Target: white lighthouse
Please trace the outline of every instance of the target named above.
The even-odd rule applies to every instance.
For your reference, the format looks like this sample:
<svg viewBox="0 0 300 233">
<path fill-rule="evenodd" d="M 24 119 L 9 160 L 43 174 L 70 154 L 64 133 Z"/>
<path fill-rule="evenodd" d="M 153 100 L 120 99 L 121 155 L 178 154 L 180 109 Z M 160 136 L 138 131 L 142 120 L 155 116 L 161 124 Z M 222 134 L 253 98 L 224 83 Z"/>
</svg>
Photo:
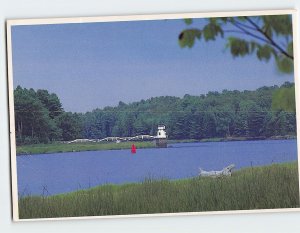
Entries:
<svg viewBox="0 0 300 233">
<path fill-rule="evenodd" d="M 165 126 L 163 125 L 158 125 L 158 129 L 156 138 L 167 138 L 167 135 L 165 130 Z"/>
<path fill-rule="evenodd" d="M 158 129 L 157 134 L 155 137 L 156 141 L 156 146 L 159 147 L 167 147 L 167 134 L 165 130 L 166 129 L 165 125 L 158 125 Z"/>
</svg>

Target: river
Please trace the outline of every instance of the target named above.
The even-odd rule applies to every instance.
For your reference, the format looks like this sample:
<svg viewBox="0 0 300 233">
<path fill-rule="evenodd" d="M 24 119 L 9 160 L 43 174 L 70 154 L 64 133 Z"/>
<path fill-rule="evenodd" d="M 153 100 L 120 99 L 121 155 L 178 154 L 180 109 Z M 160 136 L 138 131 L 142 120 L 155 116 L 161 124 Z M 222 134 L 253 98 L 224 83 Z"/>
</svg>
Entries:
<svg viewBox="0 0 300 233">
<path fill-rule="evenodd" d="M 212 142 L 192 143 L 183 143 L 171 144 L 166 148 L 160 148 L 138 149 L 136 154 L 131 154 L 130 150 L 116 150 L 75 152 L 17 156 L 18 186 L 19 196 L 34 195 L 51 195 L 79 190 L 109 183 L 118 184 L 133 182 L 140 182 L 147 178 L 158 179 L 162 178 L 169 179 L 179 179 L 197 176 L 200 167 L 205 170 L 219 170 L 232 163 L 236 164 L 236 169 L 253 166 L 258 166 L 293 161 L 297 160 L 297 147 L 296 140 L 263 140 L 259 141 Z"/>
</svg>

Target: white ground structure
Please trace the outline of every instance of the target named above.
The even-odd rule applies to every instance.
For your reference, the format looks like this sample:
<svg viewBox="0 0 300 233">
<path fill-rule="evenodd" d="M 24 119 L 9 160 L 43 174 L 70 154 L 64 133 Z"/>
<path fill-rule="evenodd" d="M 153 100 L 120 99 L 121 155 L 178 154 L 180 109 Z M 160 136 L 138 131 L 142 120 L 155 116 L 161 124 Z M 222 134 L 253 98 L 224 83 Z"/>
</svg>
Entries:
<svg viewBox="0 0 300 233">
<path fill-rule="evenodd" d="M 232 170 L 233 170 L 235 166 L 236 165 L 232 164 L 228 166 L 219 171 L 205 171 L 200 168 L 199 175 L 201 177 L 213 177 L 217 178 L 215 177 L 231 176 L 232 174 Z"/>
<path fill-rule="evenodd" d="M 158 125 L 158 129 L 157 134 L 156 136 L 146 135 L 139 135 L 131 137 L 108 137 L 100 139 L 77 139 L 70 141 L 68 141 L 62 142 L 67 144 L 76 143 L 81 143 L 96 142 L 94 143 L 101 142 L 114 142 L 119 143 L 125 141 L 131 141 L 148 140 L 163 139 L 167 139 L 167 134 L 165 130 L 167 128 L 163 125 Z"/>
</svg>

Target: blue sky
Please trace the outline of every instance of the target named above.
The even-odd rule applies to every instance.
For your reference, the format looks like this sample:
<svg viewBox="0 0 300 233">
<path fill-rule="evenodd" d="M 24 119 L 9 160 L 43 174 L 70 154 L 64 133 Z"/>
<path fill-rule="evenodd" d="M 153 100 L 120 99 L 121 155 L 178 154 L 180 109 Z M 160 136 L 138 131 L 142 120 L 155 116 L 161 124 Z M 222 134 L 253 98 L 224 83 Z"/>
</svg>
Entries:
<svg viewBox="0 0 300 233">
<path fill-rule="evenodd" d="M 192 49 L 180 48 L 177 41 L 179 33 L 188 26 L 181 20 L 156 20 L 150 21 L 115 22 L 47 25 L 13 26 L 12 39 L 14 78 L 14 86 L 20 85 L 27 88 L 46 89 L 58 95 L 66 111 L 79 112 L 90 111 L 98 107 L 115 106 L 121 101 L 128 103 L 156 96 L 168 95 L 181 97 L 185 94 L 196 95 L 204 94 L 209 91 L 236 90 L 253 90 L 261 86 L 280 85 L 286 81 L 293 81 L 293 75 L 279 74 L 273 61 L 266 63 L 257 60 L 255 56 L 249 56 L 242 58 L 232 58 L 230 51 L 225 50 L 225 40 L 219 38 L 216 42 L 196 43 Z M 203 20 L 197 19 L 192 26 L 203 25 Z"/>
</svg>

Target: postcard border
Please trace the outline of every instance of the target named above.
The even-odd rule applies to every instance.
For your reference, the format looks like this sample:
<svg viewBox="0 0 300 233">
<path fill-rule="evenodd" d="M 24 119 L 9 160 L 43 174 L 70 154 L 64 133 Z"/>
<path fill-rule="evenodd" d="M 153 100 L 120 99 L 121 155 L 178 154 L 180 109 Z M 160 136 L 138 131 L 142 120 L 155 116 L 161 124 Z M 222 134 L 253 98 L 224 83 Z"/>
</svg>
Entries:
<svg viewBox="0 0 300 233">
<path fill-rule="evenodd" d="M 171 19 L 194 18 L 199 18 L 239 16 L 273 15 L 291 14 L 292 16 L 293 27 L 294 55 L 294 77 L 296 97 L 296 112 L 297 128 L 297 135 L 299 135 L 300 129 L 300 84 L 298 80 L 299 76 L 298 49 L 299 43 L 298 39 L 299 35 L 298 22 L 298 11 L 295 9 L 284 9 L 282 10 L 270 10 L 248 11 L 227 11 L 213 12 L 191 13 L 159 14 L 135 15 L 104 16 L 55 18 L 18 19 L 9 19 L 6 21 L 7 43 L 7 58 L 8 80 L 9 114 L 10 146 L 11 168 L 12 205 L 13 221 L 19 222 L 36 221 L 60 220 L 89 219 L 125 218 L 148 217 L 177 216 L 214 215 L 230 214 L 263 213 L 296 212 L 300 211 L 300 208 L 261 209 L 245 210 L 212 211 L 202 212 L 191 212 L 169 213 L 145 214 L 111 215 L 107 216 L 93 216 L 71 217 L 43 218 L 27 219 L 19 219 L 18 197 L 17 176 L 16 147 L 15 128 L 14 100 L 13 91 L 13 74 L 11 30 L 12 26 L 25 25 L 65 24 L 68 23 L 86 23 L 107 22 L 152 20 Z M 300 163 L 299 156 L 300 140 L 297 140 L 298 162 L 298 173 L 300 179 Z M 300 181 L 299 183 L 299 193 L 300 191 Z"/>
</svg>

